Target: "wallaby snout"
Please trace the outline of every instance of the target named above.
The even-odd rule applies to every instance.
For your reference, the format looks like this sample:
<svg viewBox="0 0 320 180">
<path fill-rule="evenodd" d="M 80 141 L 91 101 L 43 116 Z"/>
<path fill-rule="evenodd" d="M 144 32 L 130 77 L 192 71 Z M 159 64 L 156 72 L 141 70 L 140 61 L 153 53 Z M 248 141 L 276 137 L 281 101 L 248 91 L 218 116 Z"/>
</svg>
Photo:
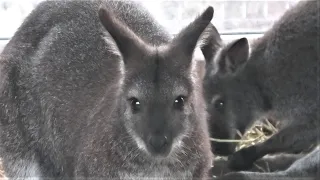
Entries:
<svg viewBox="0 0 320 180">
<path fill-rule="evenodd" d="M 211 144 L 213 153 L 216 154 L 218 154 L 222 156 L 227 156 L 235 152 L 235 144 L 228 143 L 222 142 L 212 142 Z"/>
<path fill-rule="evenodd" d="M 169 153 L 171 148 L 172 142 L 166 135 L 153 135 L 148 139 L 149 151 L 155 155 L 161 155 L 165 156 Z"/>
</svg>

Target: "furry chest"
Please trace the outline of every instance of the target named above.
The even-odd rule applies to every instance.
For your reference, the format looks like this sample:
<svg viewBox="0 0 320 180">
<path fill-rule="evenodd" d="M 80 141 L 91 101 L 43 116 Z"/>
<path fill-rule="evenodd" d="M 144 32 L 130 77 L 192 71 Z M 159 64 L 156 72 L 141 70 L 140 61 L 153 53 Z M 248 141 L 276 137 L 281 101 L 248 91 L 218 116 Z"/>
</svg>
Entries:
<svg viewBox="0 0 320 180">
<path fill-rule="evenodd" d="M 163 168 L 154 169 L 136 170 L 138 171 L 133 173 L 123 172 L 119 172 L 119 179 L 124 180 L 178 180 L 176 179 L 183 180 L 191 180 L 192 178 L 192 172 L 190 171 L 178 172 L 168 168 L 169 167 L 165 167 Z"/>
</svg>

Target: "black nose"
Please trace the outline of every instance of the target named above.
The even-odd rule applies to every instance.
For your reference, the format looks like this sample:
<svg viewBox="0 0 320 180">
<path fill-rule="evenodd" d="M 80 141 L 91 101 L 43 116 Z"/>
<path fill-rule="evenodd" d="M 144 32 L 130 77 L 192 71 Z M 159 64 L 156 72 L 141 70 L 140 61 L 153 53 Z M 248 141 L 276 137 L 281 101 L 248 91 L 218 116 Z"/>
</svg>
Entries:
<svg viewBox="0 0 320 180">
<path fill-rule="evenodd" d="M 160 151 L 165 147 L 168 145 L 168 138 L 165 136 L 152 136 L 149 141 L 150 145 L 153 147 L 155 151 Z"/>
<path fill-rule="evenodd" d="M 213 142 L 211 144 L 212 151 L 213 149 L 214 154 L 221 156 L 227 156 L 233 153 L 234 153 L 235 147 L 235 145 L 230 143 Z"/>
</svg>

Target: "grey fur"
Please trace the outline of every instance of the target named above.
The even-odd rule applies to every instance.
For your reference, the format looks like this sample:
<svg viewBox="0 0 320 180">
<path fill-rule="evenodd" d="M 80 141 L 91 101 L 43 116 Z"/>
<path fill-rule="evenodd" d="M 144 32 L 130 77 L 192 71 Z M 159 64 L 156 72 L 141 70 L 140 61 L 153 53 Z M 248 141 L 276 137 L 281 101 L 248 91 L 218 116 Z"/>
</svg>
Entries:
<svg viewBox="0 0 320 180">
<path fill-rule="evenodd" d="M 320 120 L 320 35 L 320 1 L 302 1 L 283 15 L 264 36 L 256 40 L 253 44 L 249 56 L 249 45 L 246 38 L 242 38 L 224 46 L 219 50 L 215 52 L 216 56 L 208 63 L 204 83 L 205 97 L 210 115 L 212 137 L 226 139 L 236 139 L 236 129 L 243 133 L 252 125 L 254 121 L 263 118 L 271 118 L 281 122 L 281 128 L 278 133 L 263 143 L 242 149 L 229 157 L 230 168 L 234 170 L 242 170 L 250 168 L 253 162 L 267 154 L 283 152 L 292 153 L 299 152 L 314 143 L 319 143 Z M 216 154 L 228 155 L 234 152 L 235 144 L 226 144 L 219 143 L 212 145 Z"/>
<path fill-rule="evenodd" d="M 29 15 L 4 49 L 0 57 L 0 151 L 7 177 L 14 179 L 22 178 L 55 179 L 79 178 L 90 179 L 94 178 L 139 179 L 144 177 L 191 179 L 206 179 L 212 159 L 207 128 L 205 106 L 203 102 L 201 87 L 196 86 L 190 74 L 194 48 L 200 35 L 212 18 L 213 9 L 209 8 L 200 16 L 173 39 L 156 22 L 142 6 L 128 1 L 59 1 L 41 2 L 33 12 Z M 161 153 L 150 151 L 148 137 L 166 136 L 166 144 L 162 145 Z M 139 98 L 140 106 L 133 102 L 132 97 Z M 183 96 L 183 101 L 176 96 Z M 134 111 L 138 106 L 139 112 Z"/>
</svg>

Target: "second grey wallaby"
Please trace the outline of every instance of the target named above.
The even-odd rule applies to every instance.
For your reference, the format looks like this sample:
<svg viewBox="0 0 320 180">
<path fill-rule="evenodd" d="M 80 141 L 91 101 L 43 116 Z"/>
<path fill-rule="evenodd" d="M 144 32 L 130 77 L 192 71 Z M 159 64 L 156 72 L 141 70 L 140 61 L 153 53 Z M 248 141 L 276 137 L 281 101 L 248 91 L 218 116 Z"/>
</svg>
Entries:
<svg viewBox="0 0 320 180">
<path fill-rule="evenodd" d="M 281 122 L 281 130 L 265 142 L 243 149 L 233 154 L 235 148 L 234 144 L 220 143 L 214 143 L 213 150 L 216 154 L 229 155 L 230 168 L 234 170 L 242 170 L 250 168 L 253 162 L 267 154 L 283 152 L 291 153 L 299 152 L 313 144 L 319 142 L 320 124 L 320 36 L 320 0 L 315 1 L 302 1 L 283 15 L 264 36 L 254 41 L 250 53 L 248 41 L 245 37 L 223 46 L 220 50 L 214 51 L 215 55 L 206 59 L 206 74 L 204 78 L 204 92 L 207 103 L 213 137 L 223 139 L 235 139 L 237 135 L 237 129 L 243 134 L 255 121 L 264 118 L 271 118 Z M 221 39 L 213 38 L 211 44 L 219 44 Z"/>
<path fill-rule="evenodd" d="M 22 178 L 53 179 L 100 179 L 141 179 L 145 178 L 168 179 L 206 179 L 212 162 L 212 157 L 207 129 L 205 106 L 202 96 L 201 87 L 196 86 L 190 72 L 193 61 L 193 52 L 200 36 L 213 17 L 213 8 L 209 7 L 198 17 L 172 39 L 141 5 L 128 1 L 58 1 L 41 2 L 26 19 L 7 45 L 0 56 L 0 152 L 7 177 L 14 179 Z"/>
</svg>

